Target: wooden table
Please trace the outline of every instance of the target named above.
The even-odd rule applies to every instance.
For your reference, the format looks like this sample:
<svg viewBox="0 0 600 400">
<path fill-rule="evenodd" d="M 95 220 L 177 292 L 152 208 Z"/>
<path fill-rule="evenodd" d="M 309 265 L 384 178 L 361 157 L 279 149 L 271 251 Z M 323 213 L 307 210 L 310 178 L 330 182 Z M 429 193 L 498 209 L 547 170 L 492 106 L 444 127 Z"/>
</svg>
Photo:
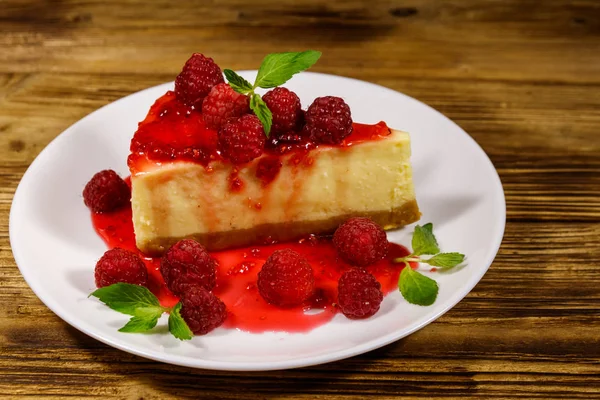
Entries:
<svg viewBox="0 0 600 400">
<path fill-rule="evenodd" d="M 562 1 L 512 0 L 364 0 L 340 1 L 246 0 L 180 2 L 107 0 L 102 2 L 1 0 L 0 15 L 0 398 L 24 396 L 154 399 L 179 396 L 204 397 L 214 399 L 265 398 L 349 399 L 406 397 L 411 398 L 600 398 L 600 2 L 593 0 Z M 321 366 L 280 372 L 232 373 L 196 370 L 157 363 L 110 348 L 67 325 L 42 304 L 25 283 L 16 266 L 9 247 L 8 216 L 14 190 L 31 161 L 58 134 L 91 111 L 135 91 L 173 79 L 188 56 L 196 51 L 211 55 L 220 64 L 235 69 L 256 69 L 265 53 L 309 48 L 321 49 L 325 54 L 313 70 L 354 77 L 387 86 L 426 102 L 457 122 L 483 147 L 497 168 L 505 189 L 508 210 L 506 231 L 501 250 L 486 276 L 464 300 L 436 322 L 402 340 L 362 356 Z"/>
</svg>

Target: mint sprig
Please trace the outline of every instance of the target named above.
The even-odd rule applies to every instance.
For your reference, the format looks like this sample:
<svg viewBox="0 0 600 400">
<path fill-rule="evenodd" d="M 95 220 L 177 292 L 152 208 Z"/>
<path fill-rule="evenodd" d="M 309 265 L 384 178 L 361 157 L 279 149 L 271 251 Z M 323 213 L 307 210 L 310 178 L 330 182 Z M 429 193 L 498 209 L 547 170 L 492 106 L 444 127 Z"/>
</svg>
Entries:
<svg viewBox="0 0 600 400">
<path fill-rule="evenodd" d="M 234 71 L 226 68 L 224 72 L 229 84 L 236 92 L 250 96 L 250 107 L 262 123 L 266 136 L 269 137 L 272 124 L 272 114 L 265 103 L 259 95 L 255 93 L 255 89 L 260 88 L 268 89 L 276 87 L 281 85 L 288 81 L 294 75 L 311 67 L 320 57 L 322 53 L 318 51 L 310 50 L 300 52 L 295 52 L 273 53 L 267 55 L 263 60 L 257 74 L 254 84 L 252 84 L 239 75 Z"/>
<path fill-rule="evenodd" d="M 160 317 L 166 312 L 170 312 L 169 323 L 169 331 L 177 338 L 181 340 L 187 340 L 191 339 L 193 335 L 186 323 L 180 315 L 181 302 L 171 308 L 161 306 L 159 300 L 147 288 L 136 285 L 124 283 L 117 283 L 112 285 L 101 288 L 94 291 L 89 295 L 96 297 L 110 308 L 116 311 L 132 316 L 130 320 L 118 331 L 122 332 L 137 333 L 146 332 L 155 327 Z"/>
<path fill-rule="evenodd" d="M 465 259 L 465 255 L 457 252 L 445 253 L 440 253 L 439 245 L 433 233 L 433 225 L 429 223 L 422 226 L 417 225 L 414 231 L 412 241 L 413 252 L 407 256 L 394 259 L 394 263 L 404 263 L 405 267 L 401 272 L 398 284 L 400 292 L 409 303 L 424 306 L 433 305 L 440 290 L 436 281 L 412 269 L 409 263 L 414 262 L 424 263 L 447 270 L 448 270 L 462 263 Z M 433 255 L 429 258 L 423 258 L 422 255 Z"/>
<path fill-rule="evenodd" d="M 273 88 L 281 85 L 288 81 L 294 75 L 309 68 L 318 61 L 321 56 L 321 52 L 312 50 L 308 50 L 301 52 L 295 52 L 273 53 L 266 55 L 262 62 L 257 75 L 254 87 L 269 88 Z"/>
<path fill-rule="evenodd" d="M 188 340 L 192 338 L 193 334 L 191 330 L 188 326 L 183 318 L 180 313 L 181 307 L 181 303 L 177 303 L 171 311 L 168 322 L 169 331 L 177 338 L 181 340 Z"/>
<path fill-rule="evenodd" d="M 267 139 L 269 136 L 272 124 L 272 114 L 267 105 L 263 100 L 259 94 L 252 93 L 250 100 L 250 108 L 254 111 L 256 115 L 262 123 Z"/>
<path fill-rule="evenodd" d="M 406 266 L 401 272 L 399 282 L 399 289 L 403 296 L 409 303 L 425 306 L 432 305 L 437 297 L 439 288 L 436 281 L 414 270 L 410 266 Z"/>
</svg>

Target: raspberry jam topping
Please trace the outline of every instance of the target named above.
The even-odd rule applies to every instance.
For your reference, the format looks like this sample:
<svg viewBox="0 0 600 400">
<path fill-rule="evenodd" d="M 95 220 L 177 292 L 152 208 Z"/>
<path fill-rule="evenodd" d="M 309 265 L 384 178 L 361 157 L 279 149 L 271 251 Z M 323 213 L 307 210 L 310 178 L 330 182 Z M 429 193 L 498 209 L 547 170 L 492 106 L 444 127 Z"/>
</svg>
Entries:
<svg viewBox="0 0 600 400">
<path fill-rule="evenodd" d="M 207 127 L 201 113 L 194 108 L 185 105 L 176 98 L 174 92 L 170 91 L 163 96 L 156 100 L 145 119 L 140 123 L 139 127 L 132 140 L 130 149 L 131 153 L 128 159 L 128 164 L 132 173 L 143 171 L 146 164 L 155 164 L 168 161 L 181 160 L 197 162 L 207 166 L 210 161 L 222 159 L 217 151 L 217 132 Z"/>
<path fill-rule="evenodd" d="M 225 303 L 228 314 L 223 326 L 258 333 L 268 331 L 307 332 L 329 321 L 340 311 L 336 306 L 338 281 L 343 273 L 352 269 L 350 265 L 340 260 L 330 238 L 312 237 L 293 242 L 248 247 L 209 253 L 217 260 L 216 283 L 213 293 Z M 257 285 L 258 274 L 266 260 L 277 250 L 290 249 L 307 259 L 314 272 L 314 294 L 300 306 L 289 308 L 280 308 L 268 303 L 261 297 Z M 160 272 L 160 258 L 147 257 L 136 249 L 131 208 L 125 207 L 110 213 L 98 214 L 92 213 L 92 218 L 95 229 L 110 248 L 120 247 L 140 255 L 148 270 L 148 287 L 159 299 L 164 306 L 173 306 L 180 300 L 167 288 Z M 402 265 L 392 263 L 393 258 L 406 256 L 410 252 L 401 245 L 390 243 L 387 257 L 366 268 L 377 280 L 381 285 L 383 295 L 398 290 L 397 285 Z"/>
<path fill-rule="evenodd" d="M 128 164 L 132 174 L 145 171 L 149 166 L 180 160 L 196 162 L 208 168 L 211 161 L 225 161 L 218 149 L 218 140 L 217 131 L 207 126 L 201 113 L 197 108 L 183 104 L 171 90 L 156 100 L 145 119 L 140 123 L 137 131 L 132 139 Z M 296 141 L 284 141 L 274 146 L 266 146 L 262 157 L 280 157 L 292 152 L 300 155 L 298 159 L 308 152 L 318 147 L 334 146 L 339 147 L 348 147 L 362 142 L 383 139 L 391 133 L 384 121 L 374 125 L 369 125 L 354 123 L 352 133 L 339 144 L 333 145 L 315 144 L 307 139 Z M 259 178 L 266 182 L 273 178 L 268 173 Z M 276 171 L 277 167 L 271 167 L 270 172 Z M 271 166 L 278 165 L 271 161 Z"/>
</svg>

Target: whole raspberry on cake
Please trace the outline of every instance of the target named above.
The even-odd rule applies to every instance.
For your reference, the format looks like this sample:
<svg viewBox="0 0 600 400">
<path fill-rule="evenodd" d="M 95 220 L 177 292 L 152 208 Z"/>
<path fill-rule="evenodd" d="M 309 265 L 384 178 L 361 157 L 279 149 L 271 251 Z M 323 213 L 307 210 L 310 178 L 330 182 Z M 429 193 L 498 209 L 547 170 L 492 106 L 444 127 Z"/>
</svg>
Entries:
<svg viewBox="0 0 600 400">
<path fill-rule="evenodd" d="M 303 118 L 300 100 L 295 93 L 283 87 L 278 87 L 267 92 L 262 98 L 273 115 L 272 130 L 273 134 L 277 136 L 288 133 L 298 131 Z"/>
<path fill-rule="evenodd" d="M 187 105 L 196 107 L 197 109 L 201 108 L 204 99 L 215 85 L 225 82 L 220 67 L 214 62 L 212 58 L 205 57 L 203 54 L 195 53 L 188 60 L 185 64 L 181 72 L 177 77 L 175 81 L 175 93 L 178 99 Z"/>
<path fill-rule="evenodd" d="M 223 156 L 234 164 L 241 164 L 249 162 L 262 154 L 266 140 L 263 127 L 261 123 L 257 117 L 253 115 L 245 115 L 240 118 L 228 121 L 218 132 L 219 147 Z"/>
<path fill-rule="evenodd" d="M 334 144 L 339 144 L 352 133 L 353 127 L 350 108 L 343 99 L 333 96 L 327 96 L 316 98 L 306 112 L 306 124 L 305 128 L 309 135 L 317 143 Z"/>
<path fill-rule="evenodd" d="M 223 126 L 229 119 L 241 116 L 250 112 L 248 96 L 235 92 L 227 83 L 220 83 L 213 87 L 207 96 L 203 101 L 202 106 L 202 113 L 205 121 L 208 127 L 217 130 Z"/>
</svg>

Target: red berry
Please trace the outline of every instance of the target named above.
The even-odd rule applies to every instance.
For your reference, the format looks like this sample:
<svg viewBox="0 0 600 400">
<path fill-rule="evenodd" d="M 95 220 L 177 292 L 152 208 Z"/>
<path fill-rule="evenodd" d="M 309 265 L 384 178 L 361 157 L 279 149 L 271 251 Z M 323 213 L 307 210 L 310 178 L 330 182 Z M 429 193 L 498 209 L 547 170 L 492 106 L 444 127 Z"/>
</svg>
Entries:
<svg viewBox="0 0 600 400">
<path fill-rule="evenodd" d="M 211 331 L 222 324 L 225 320 L 227 316 L 226 305 L 217 297 L 208 291 L 204 287 L 198 286 L 189 286 L 181 298 L 182 306 L 180 313 L 187 324 L 194 334 L 199 335 L 203 335 Z"/>
<path fill-rule="evenodd" d="M 198 109 L 202 106 L 202 101 L 209 93 L 214 86 L 224 82 L 222 72 L 218 65 L 212 59 L 198 53 L 194 53 L 186 62 L 181 72 L 177 77 L 175 81 L 175 93 L 178 99 L 187 105 L 192 106 Z"/>
<path fill-rule="evenodd" d="M 95 270 L 95 281 L 98 288 L 109 286 L 116 283 L 126 283 L 146 286 L 148 279 L 147 269 L 143 261 L 135 254 L 129 251 L 119 248 L 115 248 L 105 252 L 96 265 Z"/>
<path fill-rule="evenodd" d="M 373 275 L 366 271 L 359 269 L 352 269 L 343 274 L 338 282 L 338 305 L 346 317 L 353 319 L 360 319 L 369 317 L 373 315 L 379 310 L 383 297 L 380 284 Z"/>
<path fill-rule="evenodd" d="M 274 305 L 282 307 L 290 307 L 298 305 L 304 302 L 312 295 L 314 287 L 314 278 L 313 271 L 308 261 L 297 253 L 290 249 L 282 249 L 274 252 L 266 261 L 258 275 L 257 285 L 260 294 L 266 301 Z"/>
<path fill-rule="evenodd" d="M 273 116 L 271 131 L 273 135 L 286 134 L 298 130 L 303 117 L 301 107 L 300 99 L 295 93 L 283 87 L 276 87 L 265 94 L 262 98 L 267 105 Z"/>
<path fill-rule="evenodd" d="M 185 239 L 179 241 L 170 248 L 161 260 L 160 269 L 162 275 L 168 288 L 177 296 L 182 296 L 189 286 L 201 286 L 208 290 L 212 290 L 216 283 L 216 269 L 217 263 L 202 245 L 196 241 L 191 239 Z"/>
<path fill-rule="evenodd" d="M 83 191 L 84 204 L 93 211 L 98 213 L 112 211 L 125 205 L 130 201 L 131 193 L 130 189 L 126 182 L 113 170 L 104 170 L 95 174 L 92 178 L 86 185 Z"/>
<path fill-rule="evenodd" d="M 305 128 L 313 141 L 318 143 L 333 144 L 338 144 L 342 142 L 344 138 L 351 134 L 353 129 L 350 108 L 342 98 L 330 96 L 316 98 L 306 112 L 306 124 Z"/>
<path fill-rule="evenodd" d="M 236 92 L 226 83 L 221 83 L 214 86 L 202 103 L 202 113 L 207 126 L 213 129 L 219 129 L 226 123 L 229 118 L 238 117 L 250 112 L 249 103 L 249 97 L 245 95 Z"/>
<path fill-rule="evenodd" d="M 263 127 L 259 119 L 254 115 L 247 114 L 237 119 L 228 121 L 218 132 L 218 136 L 219 146 L 223 156 L 229 159 L 235 164 L 242 164 L 250 161 L 262 154 L 266 139 Z"/>
<path fill-rule="evenodd" d="M 389 244 L 384 229 L 368 218 L 357 217 L 349 219 L 340 226 L 333 235 L 333 243 L 341 258 L 353 265 L 360 266 L 366 266 L 374 263 L 384 258 L 387 254 Z"/>
</svg>

